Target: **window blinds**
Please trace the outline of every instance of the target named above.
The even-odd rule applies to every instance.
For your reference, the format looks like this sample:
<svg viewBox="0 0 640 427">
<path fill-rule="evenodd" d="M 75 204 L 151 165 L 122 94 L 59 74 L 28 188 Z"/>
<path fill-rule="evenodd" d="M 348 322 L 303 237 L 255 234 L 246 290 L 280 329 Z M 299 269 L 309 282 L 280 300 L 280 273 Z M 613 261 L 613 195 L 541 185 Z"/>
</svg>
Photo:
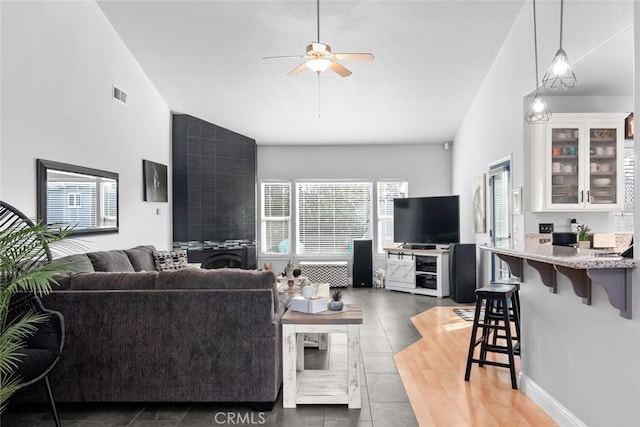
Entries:
<svg viewBox="0 0 640 427">
<path fill-rule="evenodd" d="M 353 239 L 371 238 L 372 232 L 372 182 L 302 182 L 297 184 L 297 254 L 304 254 L 344 255 L 352 252 Z"/>
</svg>

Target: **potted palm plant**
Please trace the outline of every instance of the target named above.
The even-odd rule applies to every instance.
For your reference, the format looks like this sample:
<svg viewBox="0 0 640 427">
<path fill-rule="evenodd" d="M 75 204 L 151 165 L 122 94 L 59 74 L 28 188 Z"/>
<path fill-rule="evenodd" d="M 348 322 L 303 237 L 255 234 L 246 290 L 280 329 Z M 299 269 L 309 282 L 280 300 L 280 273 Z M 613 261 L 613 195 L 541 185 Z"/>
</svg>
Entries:
<svg viewBox="0 0 640 427">
<path fill-rule="evenodd" d="M 21 379 L 14 374 L 22 353 L 19 351 L 25 347 L 27 338 L 36 332 L 38 324 L 46 320 L 46 315 L 29 313 L 10 319 L 9 314 L 10 303 L 14 295 L 21 293 L 32 293 L 40 296 L 49 293 L 55 282 L 55 276 L 68 272 L 70 267 L 69 262 L 51 261 L 50 244 L 61 241 L 72 231 L 68 228 L 55 228 L 42 223 L 35 224 L 12 206 L 0 201 L 0 413 L 4 408 L 9 398 L 20 385 Z"/>
</svg>

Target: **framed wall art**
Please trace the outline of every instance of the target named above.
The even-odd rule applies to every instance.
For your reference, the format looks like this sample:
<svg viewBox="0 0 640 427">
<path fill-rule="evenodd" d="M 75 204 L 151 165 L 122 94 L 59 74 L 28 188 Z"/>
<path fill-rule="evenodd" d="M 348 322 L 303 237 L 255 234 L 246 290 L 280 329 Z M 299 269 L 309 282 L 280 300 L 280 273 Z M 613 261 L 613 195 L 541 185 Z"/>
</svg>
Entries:
<svg viewBox="0 0 640 427">
<path fill-rule="evenodd" d="M 167 170 L 167 166 L 162 164 L 147 160 L 143 160 L 143 183 L 144 201 L 155 202 L 168 202 Z"/>
<path fill-rule="evenodd" d="M 476 175 L 472 180 L 472 190 L 473 212 L 473 224 L 475 233 L 486 233 L 486 221 L 485 198 L 486 189 L 485 184 L 486 179 L 484 174 Z"/>
</svg>

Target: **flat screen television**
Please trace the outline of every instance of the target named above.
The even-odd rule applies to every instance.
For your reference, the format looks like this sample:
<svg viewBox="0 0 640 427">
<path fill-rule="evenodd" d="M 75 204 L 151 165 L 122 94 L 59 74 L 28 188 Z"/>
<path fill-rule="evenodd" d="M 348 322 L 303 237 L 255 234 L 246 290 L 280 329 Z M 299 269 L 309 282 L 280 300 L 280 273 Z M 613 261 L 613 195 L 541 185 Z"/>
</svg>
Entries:
<svg viewBox="0 0 640 427">
<path fill-rule="evenodd" d="M 460 239 L 459 214 L 459 196 L 454 195 L 450 196 L 400 198 L 394 199 L 394 241 L 410 244 L 434 244 L 447 245 L 451 243 L 459 243 Z"/>
</svg>

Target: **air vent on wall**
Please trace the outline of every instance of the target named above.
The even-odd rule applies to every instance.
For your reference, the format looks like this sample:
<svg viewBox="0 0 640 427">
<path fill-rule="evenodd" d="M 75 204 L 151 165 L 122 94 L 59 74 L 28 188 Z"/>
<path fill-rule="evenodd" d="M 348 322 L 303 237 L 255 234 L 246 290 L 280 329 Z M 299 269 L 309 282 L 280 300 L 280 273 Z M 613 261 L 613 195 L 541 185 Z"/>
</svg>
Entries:
<svg viewBox="0 0 640 427">
<path fill-rule="evenodd" d="M 115 100 L 119 101 L 124 104 L 126 104 L 127 97 L 127 93 L 123 90 L 113 85 L 113 91 L 112 95 Z"/>
</svg>

